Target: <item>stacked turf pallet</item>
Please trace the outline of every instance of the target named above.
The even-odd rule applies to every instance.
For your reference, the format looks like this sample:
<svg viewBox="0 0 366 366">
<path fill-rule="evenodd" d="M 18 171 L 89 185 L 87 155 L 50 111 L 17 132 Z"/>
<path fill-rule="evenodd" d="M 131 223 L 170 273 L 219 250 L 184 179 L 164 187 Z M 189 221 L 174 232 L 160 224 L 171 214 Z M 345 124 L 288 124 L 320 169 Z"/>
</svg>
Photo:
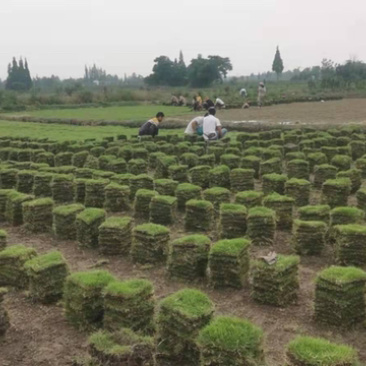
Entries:
<svg viewBox="0 0 366 366">
<path fill-rule="evenodd" d="M 52 213 L 54 202 L 51 198 L 40 198 L 38 199 L 24 202 L 22 206 L 23 208 L 23 219 L 26 229 L 34 233 L 47 232 L 51 231 L 52 225 Z"/>
<path fill-rule="evenodd" d="M 209 171 L 209 177 L 210 187 L 219 187 L 230 188 L 230 169 L 228 166 L 224 165 L 219 165 Z"/>
<path fill-rule="evenodd" d="M 327 229 L 326 224 L 322 221 L 311 221 L 295 220 L 294 225 L 292 241 L 293 242 L 293 246 L 297 253 L 303 255 L 317 255 L 321 253 L 325 245 L 325 240 Z"/>
<path fill-rule="evenodd" d="M 211 248 L 209 256 L 209 278 L 211 286 L 215 287 L 224 287 L 241 288 L 246 280 L 249 269 L 249 257 L 250 241 L 242 238 L 235 239 L 223 240 L 218 242 Z"/>
<path fill-rule="evenodd" d="M 272 193 L 264 198 L 263 202 L 264 206 L 273 210 L 276 214 L 276 228 L 284 230 L 288 230 L 292 228 L 293 214 L 294 199 L 290 197 L 280 195 L 276 193 Z"/>
<path fill-rule="evenodd" d="M 199 186 L 202 188 L 208 188 L 210 183 L 210 171 L 211 167 L 207 165 L 201 165 L 194 167 L 189 170 L 189 175 L 191 183 Z"/>
<path fill-rule="evenodd" d="M 104 208 L 109 212 L 119 212 L 126 211 L 130 209 L 130 196 L 131 192 L 129 187 L 125 185 L 121 185 L 117 183 L 112 182 L 105 187 L 105 197 Z"/>
<path fill-rule="evenodd" d="M 95 271 L 81 272 L 77 272 L 70 275 L 66 278 L 63 297 L 66 319 L 74 326 L 80 329 L 91 329 L 100 327 L 103 321 L 104 307 L 103 290 L 108 284 L 116 280 L 109 272 L 101 270 L 93 270 Z"/>
<path fill-rule="evenodd" d="M 207 236 L 201 235 L 189 235 L 175 240 L 170 244 L 167 263 L 167 267 L 168 273 L 171 278 L 188 281 L 192 281 L 204 277 L 206 272 L 208 257 L 211 241 Z"/>
<path fill-rule="evenodd" d="M 133 219 L 129 217 L 125 216 L 123 217 L 110 217 L 105 220 L 99 227 L 99 236 L 98 238 L 99 250 L 102 254 L 113 255 L 128 255 L 131 248 L 132 242 L 132 233 Z"/>
<path fill-rule="evenodd" d="M 6 248 L 7 244 L 7 232 L 4 230 L 0 230 L 0 251 Z"/>
<path fill-rule="evenodd" d="M 213 204 L 216 211 L 218 212 L 220 207 L 221 202 L 222 203 L 226 203 L 230 202 L 230 196 L 231 194 L 229 190 L 225 188 L 221 187 L 216 187 L 208 189 L 207 189 L 203 192 L 203 196 L 205 200 L 209 201 Z"/>
<path fill-rule="evenodd" d="M 134 216 L 140 218 L 147 220 L 149 219 L 149 209 L 152 198 L 156 196 L 157 192 L 152 190 L 144 189 L 139 189 L 136 193 L 134 203 Z"/>
<path fill-rule="evenodd" d="M 246 233 L 247 227 L 247 210 L 245 206 L 237 204 L 225 203 L 220 204 L 219 225 L 219 230 L 220 238 L 225 239 L 235 238 L 244 237 Z"/>
<path fill-rule="evenodd" d="M 0 286 L 8 286 L 20 288 L 25 288 L 28 284 L 28 278 L 25 267 L 25 263 L 37 255 L 36 251 L 32 248 L 29 248 L 22 245 L 13 245 L 15 246 L 10 246 L 0 252 Z"/>
<path fill-rule="evenodd" d="M 130 193 L 130 198 L 133 200 L 137 191 L 140 189 L 145 189 L 152 190 L 154 189 L 154 185 L 153 178 L 146 174 L 142 174 L 131 177 L 130 177 L 129 181 Z"/>
<path fill-rule="evenodd" d="M 155 179 L 154 182 L 154 188 L 156 192 L 162 195 L 174 196 L 175 194 L 176 189 L 179 183 L 180 182 L 175 181 L 171 179 L 166 179 L 162 178 L 164 179 Z"/>
<path fill-rule="evenodd" d="M 7 196 L 5 216 L 8 223 L 14 226 L 18 226 L 23 224 L 23 209 L 22 204 L 27 201 L 33 200 L 35 198 L 31 195 L 24 194 L 16 191 L 11 191 Z"/>
<path fill-rule="evenodd" d="M 60 252 L 56 251 L 53 251 L 46 254 L 31 259 L 25 263 L 25 267 L 29 280 L 29 287 L 30 295 L 33 300 L 45 303 L 55 302 L 61 298 L 63 293 L 63 288 L 65 280 L 69 272 L 67 263 Z"/>
<path fill-rule="evenodd" d="M 302 179 L 293 178 L 289 180 L 288 180 L 285 185 L 285 191 L 286 195 L 293 198 L 294 200 L 294 205 L 298 207 L 301 207 L 309 204 L 310 196 L 311 184 L 308 180 Z"/>
<path fill-rule="evenodd" d="M 105 221 L 106 215 L 105 211 L 103 209 L 95 208 L 88 208 L 76 215 L 76 223 L 77 239 L 79 246 L 92 248 L 98 246 L 99 226 Z"/>
<path fill-rule="evenodd" d="M 52 197 L 52 193 L 51 184 L 53 178 L 53 174 L 51 173 L 42 173 L 40 172 L 34 175 L 33 192 L 36 197 Z"/>
<path fill-rule="evenodd" d="M 322 188 L 322 199 L 323 203 L 327 204 L 331 207 L 343 206 L 347 206 L 348 200 L 349 195 L 351 190 L 351 182 L 349 178 L 339 178 L 337 179 L 330 179 L 324 182 Z"/>
<path fill-rule="evenodd" d="M 364 188 L 362 188 L 358 190 L 356 194 L 357 202 L 357 207 L 361 209 L 366 213 L 366 189 Z"/>
<path fill-rule="evenodd" d="M 149 208 L 150 208 L 150 221 L 155 224 L 168 225 L 174 224 L 175 219 L 176 215 L 177 205 L 177 197 L 167 196 L 158 195 L 153 197 L 152 197 Z"/>
<path fill-rule="evenodd" d="M 218 316 L 211 323 L 201 330 L 197 338 L 197 344 L 199 348 L 201 356 L 201 365 L 232 366 L 242 365 L 259 366 L 264 365 L 263 335 L 263 331 L 246 319 L 224 316 Z"/>
<path fill-rule="evenodd" d="M 362 180 L 361 171 L 357 169 L 350 169 L 345 171 L 341 171 L 337 174 L 337 178 L 349 178 L 351 182 L 351 194 L 354 194 L 360 188 L 362 184 Z"/>
<path fill-rule="evenodd" d="M 0 337 L 4 336 L 7 330 L 9 329 L 10 325 L 9 317 L 7 312 L 3 305 L 4 297 L 8 291 L 5 287 L 0 287 Z"/>
<path fill-rule="evenodd" d="M 186 202 L 192 199 L 201 199 L 202 192 L 202 188 L 199 186 L 188 183 L 183 183 L 178 185 L 175 191 L 175 195 L 177 199 L 177 205 L 178 209 L 183 210 L 185 209 L 185 206 Z"/>
<path fill-rule="evenodd" d="M 211 321 L 214 310 L 214 306 L 208 297 L 200 291 L 191 289 L 184 289 L 169 296 L 161 301 L 158 311 L 157 318 L 157 361 L 170 361 L 170 364 L 181 365 L 189 364 L 190 365 L 199 365 L 199 352 L 195 340 L 200 330 Z"/>
<path fill-rule="evenodd" d="M 314 169 L 314 187 L 318 188 L 322 188 L 323 183 L 329 179 L 335 179 L 337 174 L 337 169 L 335 166 L 328 164 L 323 164 L 316 166 Z"/>
<path fill-rule="evenodd" d="M 72 175 L 64 174 L 58 174 L 53 176 L 51 184 L 52 197 L 55 202 L 58 203 L 72 202 L 73 200 L 73 194 L 74 190 L 73 185 L 73 177 Z"/>
<path fill-rule="evenodd" d="M 274 241 L 276 228 L 276 215 L 274 211 L 270 209 L 263 207 L 258 206 L 250 209 L 248 214 L 247 221 L 247 233 L 253 244 L 254 245 L 262 246 L 263 245 L 272 245 Z"/>
<path fill-rule="evenodd" d="M 53 215 L 53 231 L 56 237 L 60 239 L 65 239 L 76 240 L 76 216 L 86 208 L 83 205 L 75 203 L 77 204 L 63 205 L 59 206 L 53 209 L 52 213 Z"/>
<path fill-rule="evenodd" d="M 6 208 L 8 197 L 9 194 L 16 191 L 9 189 L 0 189 L 0 222 L 5 221 L 6 221 Z"/>
<path fill-rule="evenodd" d="M 274 174 L 267 174 L 263 176 L 262 177 L 262 185 L 263 193 L 266 195 L 275 192 L 279 194 L 283 195 L 285 191 L 285 184 L 287 180 L 287 176 L 280 174 L 272 173 Z"/>
<path fill-rule="evenodd" d="M 249 190 L 253 190 L 254 188 L 254 176 L 255 172 L 253 169 L 249 169 L 237 168 L 239 169 L 235 169 L 231 170 L 230 175 L 230 181 L 231 189 L 233 192 L 237 192 Z"/>
<path fill-rule="evenodd" d="M 195 231 L 199 230 L 208 231 L 212 228 L 214 219 L 214 207 L 212 203 L 208 201 L 204 200 L 190 200 L 186 203 L 185 226 L 186 230 L 191 231 Z"/>
<path fill-rule="evenodd" d="M 102 208 L 104 207 L 105 197 L 105 189 L 109 182 L 108 180 L 104 179 L 88 179 L 85 183 L 85 206 L 88 207 Z"/>
<path fill-rule="evenodd" d="M 278 255 L 275 263 L 270 264 L 263 260 L 257 260 L 252 263 L 251 275 L 252 279 L 252 298 L 259 303 L 284 307 L 297 301 L 299 285 L 298 272 L 298 268 L 300 260 L 298 256 L 290 256 Z"/>
<path fill-rule="evenodd" d="M 246 191 L 240 192 L 235 195 L 235 203 L 243 205 L 249 209 L 257 206 L 261 206 L 262 204 L 263 194 L 262 192 L 250 190 L 251 191 Z"/>
<path fill-rule="evenodd" d="M 365 294 L 366 273 L 360 269 L 353 267 L 342 267 L 332 266 L 319 273 L 316 279 L 315 300 L 314 304 L 315 312 L 315 318 L 317 322 L 324 323 L 341 327 L 348 328 L 358 324 L 364 323 L 365 319 Z"/>
</svg>

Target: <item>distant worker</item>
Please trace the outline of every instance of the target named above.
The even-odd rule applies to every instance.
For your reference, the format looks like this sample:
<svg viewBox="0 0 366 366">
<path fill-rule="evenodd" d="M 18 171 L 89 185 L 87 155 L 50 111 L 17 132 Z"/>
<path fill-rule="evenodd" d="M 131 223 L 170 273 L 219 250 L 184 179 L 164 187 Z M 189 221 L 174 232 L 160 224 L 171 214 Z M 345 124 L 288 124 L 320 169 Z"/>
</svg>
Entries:
<svg viewBox="0 0 366 366">
<path fill-rule="evenodd" d="M 202 136 L 203 132 L 203 125 L 204 117 L 202 116 L 198 116 L 191 120 L 187 126 L 187 127 L 184 133 L 188 135 L 192 135 L 196 134 L 200 136 Z"/>
<path fill-rule="evenodd" d="M 178 105 L 181 106 L 185 106 L 187 105 L 186 98 L 184 96 L 180 95 L 178 101 Z"/>
<path fill-rule="evenodd" d="M 193 98 L 193 109 L 194 111 L 198 111 L 202 110 L 202 99 L 200 95 L 195 95 Z"/>
<path fill-rule="evenodd" d="M 203 136 L 206 141 L 221 139 L 223 137 L 224 137 L 227 132 L 227 131 L 224 127 L 223 129 L 219 119 L 215 117 L 216 111 L 215 107 L 210 107 L 208 111 L 208 116 L 204 117 L 203 124 Z"/>
<path fill-rule="evenodd" d="M 172 95 L 171 100 L 171 105 L 173 106 L 177 106 L 179 105 L 179 101 L 178 98 L 174 95 Z"/>
<path fill-rule="evenodd" d="M 247 92 L 245 88 L 242 88 L 239 92 L 240 96 L 244 97 L 245 99 L 247 96 Z"/>
<path fill-rule="evenodd" d="M 160 124 L 163 120 L 165 116 L 163 112 L 157 112 L 156 117 L 149 120 L 142 125 L 139 131 L 139 136 L 143 136 L 148 135 L 155 137 L 159 132 L 159 126 Z"/>
<path fill-rule="evenodd" d="M 223 100 L 217 97 L 215 101 L 215 108 L 218 109 L 224 109 L 226 108 L 225 104 Z"/>
<path fill-rule="evenodd" d="M 258 87 L 258 91 L 257 102 L 259 108 L 261 108 L 263 104 L 264 99 L 266 95 L 266 88 L 263 82 L 260 82 Z"/>
<path fill-rule="evenodd" d="M 210 108 L 215 106 L 214 102 L 207 96 L 206 96 L 203 103 L 203 107 L 206 111 L 207 110 Z"/>
</svg>

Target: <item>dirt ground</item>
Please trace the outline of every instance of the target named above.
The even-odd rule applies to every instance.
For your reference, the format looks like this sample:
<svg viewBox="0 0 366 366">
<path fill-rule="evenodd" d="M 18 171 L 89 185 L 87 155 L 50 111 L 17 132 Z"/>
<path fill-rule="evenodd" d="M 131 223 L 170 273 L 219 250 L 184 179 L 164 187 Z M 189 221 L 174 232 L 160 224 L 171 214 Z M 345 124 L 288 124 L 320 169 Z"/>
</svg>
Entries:
<svg viewBox="0 0 366 366">
<path fill-rule="evenodd" d="M 211 290 L 204 281 L 194 284 L 186 284 L 169 280 L 166 276 L 164 267 L 145 268 L 134 266 L 128 258 L 112 256 L 108 257 L 99 255 L 97 250 L 80 250 L 75 241 L 58 241 L 50 234 L 35 235 L 26 233 L 23 228 L 15 228 L 3 224 L 9 235 L 9 244 L 23 244 L 34 247 L 41 254 L 56 248 L 62 252 L 69 263 L 72 271 L 78 271 L 99 268 L 110 270 L 118 279 L 137 278 L 147 278 L 154 282 L 156 295 L 160 299 L 184 287 L 194 287 L 207 293 L 216 305 L 216 314 L 233 315 L 249 319 L 265 331 L 265 351 L 267 366 L 283 366 L 285 345 L 297 335 L 302 334 L 324 337 L 332 341 L 349 344 L 357 348 L 362 362 L 366 364 L 366 347 L 365 328 L 361 325 L 356 329 L 346 331 L 317 324 L 313 320 L 314 280 L 318 272 L 332 263 L 332 249 L 328 247 L 320 257 L 302 257 L 300 271 L 300 287 L 298 304 L 285 308 L 258 305 L 250 299 L 250 288 L 248 284 L 241 290 Z M 5 305 L 10 315 L 11 325 L 4 339 L 0 341 L 0 366 L 62 366 L 71 365 L 74 357 L 87 355 L 87 335 L 76 330 L 67 323 L 63 315 L 62 304 L 45 306 L 31 302 L 26 292 L 12 291 L 6 296 Z M 292 253 L 290 244 L 291 234 L 279 231 L 273 248 L 253 248 L 251 257 L 266 253 L 272 249 L 284 254 Z M 172 239 L 188 234 L 183 231 L 183 217 L 181 213 L 175 226 L 171 228 Z M 320 194 L 314 194 L 311 203 L 315 204 Z M 215 241 L 217 233 L 211 232 L 211 238 Z"/>
</svg>

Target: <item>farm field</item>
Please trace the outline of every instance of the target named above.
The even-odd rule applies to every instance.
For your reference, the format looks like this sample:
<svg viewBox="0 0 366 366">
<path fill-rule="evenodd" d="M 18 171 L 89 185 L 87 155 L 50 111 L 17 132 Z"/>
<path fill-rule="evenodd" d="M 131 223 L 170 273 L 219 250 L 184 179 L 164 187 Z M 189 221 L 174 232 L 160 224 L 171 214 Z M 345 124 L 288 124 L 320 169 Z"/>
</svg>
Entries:
<svg viewBox="0 0 366 366">
<path fill-rule="evenodd" d="M 0 122 L 9 125 L 0 134 L 0 229 L 7 232 L 7 247 L 19 244 L 35 249 L 39 257 L 56 249 L 64 256 L 72 273 L 95 270 L 107 270 L 119 281 L 136 278 L 149 280 L 153 284 L 157 304 L 169 296 L 185 288 L 197 289 L 207 295 L 215 306 L 214 316 L 234 316 L 247 319 L 264 331 L 263 348 L 266 366 L 286 366 L 286 345 L 298 335 L 321 337 L 337 343 L 355 347 L 361 364 L 366 364 L 365 324 L 366 246 L 366 138 L 362 127 L 333 128 L 327 131 L 303 130 L 283 131 L 278 128 L 258 133 L 232 133 L 229 139 L 213 143 L 206 155 L 202 142 L 183 138 L 175 129 L 155 142 L 149 140 L 100 140 L 101 137 L 116 137 L 128 128 L 110 127 L 110 135 L 100 133 L 107 127 L 81 127 L 14 122 Z M 0 364 L 6 366 L 96 366 L 96 363 L 73 363 L 76 357 L 86 358 L 90 350 L 88 340 L 89 332 L 75 328 L 66 299 L 48 304 L 40 304 L 35 298 L 37 286 L 14 289 L 15 278 L 6 276 L 18 264 L 10 263 L 2 269 L 0 252 L 0 285 L 9 287 L 3 305 L 9 316 L 11 326 L 1 340 Z M 129 251 L 111 255 L 102 251 L 112 243 L 98 237 L 102 229 L 97 229 L 97 233 L 79 223 L 76 238 L 66 240 L 59 238 L 61 231 L 68 233 L 75 221 L 59 228 L 53 215 L 37 206 L 60 207 L 72 202 L 82 203 L 89 208 L 106 209 L 106 217 L 134 217 L 132 246 L 130 236 L 122 242 Z M 205 271 L 190 281 L 185 277 L 191 271 L 195 252 L 187 249 L 174 258 L 172 243 L 193 233 L 204 235 L 210 243 L 206 253 Z M 163 225 L 169 230 L 169 237 L 163 248 L 142 246 L 134 229 L 149 221 Z M 347 277 L 347 286 L 337 289 L 342 292 L 342 307 L 350 311 L 339 314 L 338 298 L 331 298 L 332 290 L 345 279 L 337 273 L 330 279 L 326 294 L 319 295 L 319 274 L 332 265 L 342 265 L 338 273 L 357 272 L 358 280 Z M 86 145 L 84 151 L 74 144 L 43 143 L 18 141 L 13 133 L 14 129 L 30 134 L 30 139 L 44 136 L 59 141 L 78 140 L 73 136 L 89 131 L 86 138 L 97 137 L 97 142 Z M 237 238 L 242 246 L 248 239 L 252 244 L 246 248 L 250 266 L 244 261 L 244 247 L 239 255 L 225 250 L 229 243 L 224 241 L 222 252 L 216 252 L 216 260 L 223 262 L 215 268 L 213 260 L 219 239 Z M 260 258 L 275 250 L 280 264 L 283 257 L 293 262 L 288 272 L 276 263 L 268 265 Z M 161 364 L 165 366 L 198 365 L 198 357 L 188 364 L 177 361 Z M 29 194 L 48 196 L 49 200 L 35 201 Z M 359 236 L 357 240 L 347 237 L 347 230 Z M 349 225 L 342 230 L 333 228 L 340 223 Z M 350 284 L 355 286 L 350 297 L 346 290 Z M 95 297 L 91 302 L 104 300 L 100 294 Z M 38 178 L 50 177 L 40 185 Z M 264 365 L 259 358 L 254 365 Z M 100 323 L 88 320 L 93 327 Z M 321 303 L 326 297 L 330 299 L 325 305 Z M 108 196 L 112 190 L 119 196 Z M 309 204 L 311 209 L 300 209 Z M 36 125 L 40 130 L 31 132 Z M 259 268 L 266 268 L 258 275 Z"/>
</svg>

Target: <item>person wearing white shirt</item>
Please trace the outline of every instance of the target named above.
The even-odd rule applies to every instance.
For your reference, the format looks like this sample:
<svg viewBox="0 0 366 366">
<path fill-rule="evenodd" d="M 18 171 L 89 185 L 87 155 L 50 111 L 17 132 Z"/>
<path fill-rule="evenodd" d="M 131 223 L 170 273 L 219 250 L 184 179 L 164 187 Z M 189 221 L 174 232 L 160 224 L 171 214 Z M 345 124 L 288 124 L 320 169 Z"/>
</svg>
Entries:
<svg viewBox="0 0 366 366">
<path fill-rule="evenodd" d="M 197 135 L 202 135 L 202 129 L 204 118 L 203 116 L 198 116 L 200 117 L 196 117 L 190 121 L 184 133 L 188 135 L 199 134 Z"/>
<path fill-rule="evenodd" d="M 247 92 L 245 88 L 242 88 L 239 93 L 240 93 L 240 96 L 245 97 L 243 98 L 247 97 Z"/>
<path fill-rule="evenodd" d="M 223 129 L 219 119 L 215 117 L 216 111 L 214 107 L 210 107 L 208 111 L 208 116 L 204 117 L 203 124 L 203 136 L 206 141 L 211 140 L 216 140 L 221 138 L 224 137 L 227 132 L 227 131 L 224 127 Z"/>
<path fill-rule="evenodd" d="M 221 99 L 217 97 L 215 101 L 215 107 L 220 109 L 222 108 L 224 109 L 226 107 L 224 101 Z"/>
</svg>

